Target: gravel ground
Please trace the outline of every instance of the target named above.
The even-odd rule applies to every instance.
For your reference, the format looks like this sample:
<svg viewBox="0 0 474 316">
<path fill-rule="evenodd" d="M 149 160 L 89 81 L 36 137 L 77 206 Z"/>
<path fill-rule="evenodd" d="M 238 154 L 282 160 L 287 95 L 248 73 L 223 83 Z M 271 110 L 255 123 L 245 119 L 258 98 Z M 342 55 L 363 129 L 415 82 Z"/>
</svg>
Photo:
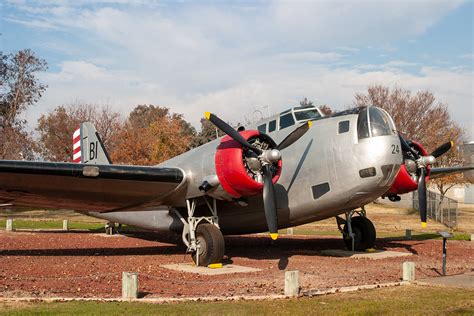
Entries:
<svg viewBox="0 0 474 316">
<path fill-rule="evenodd" d="M 121 275 L 123 271 L 138 272 L 141 297 L 179 297 L 283 294 L 284 274 L 287 270 L 300 270 L 300 284 L 303 290 L 325 289 L 337 287 L 400 281 L 402 261 L 416 261 L 416 275 L 418 279 L 438 276 L 441 270 L 442 240 L 411 241 L 388 239 L 378 239 L 377 248 L 395 251 L 413 253 L 411 257 L 390 258 L 379 260 L 326 257 L 321 255 L 321 250 L 343 248 L 342 239 L 333 237 L 283 236 L 274 242 L 264 235 L 235 236 L 226 237 L 226 262 L 261 269 L 259 272 L 210 276 L 205 276 L 168 270 L 159 266 L 166 264 L 191 262 L 190 256 L 185 254 L 184 246 L 177 244 L 179 238 L 156 234 L 138 234 L 134 236 L 111 236 L 81 232 L 0 232 L 0 297 L 20 297 L 24 296 L 53 297 L 121 297 Z M 474 242 L 464 241 L 448 241 L 448 276 L 474 270 Z"/>
</svg>

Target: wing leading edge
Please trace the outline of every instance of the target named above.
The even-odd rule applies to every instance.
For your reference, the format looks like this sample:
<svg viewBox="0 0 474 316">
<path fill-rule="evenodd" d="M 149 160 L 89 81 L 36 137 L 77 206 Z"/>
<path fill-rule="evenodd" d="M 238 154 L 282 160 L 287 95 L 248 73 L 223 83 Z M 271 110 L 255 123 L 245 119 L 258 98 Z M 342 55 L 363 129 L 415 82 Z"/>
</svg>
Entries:
<svg viewBox="0 0 474 316">
<path fill-rule="evenodd" d="M 153 205 L 161 205 L 186 182 L 184 172 L 178 168 L 149 167 L 144 166 L 102 165 L 91 165 L 71 163 L 38 162 L 20 161 L 0 161 L 0 203 L 10 203 L 14 205 L 72 209 L 79 211 L 92 211 L 103 212 L 124 209 L 142 204 Z"/>
</svg>

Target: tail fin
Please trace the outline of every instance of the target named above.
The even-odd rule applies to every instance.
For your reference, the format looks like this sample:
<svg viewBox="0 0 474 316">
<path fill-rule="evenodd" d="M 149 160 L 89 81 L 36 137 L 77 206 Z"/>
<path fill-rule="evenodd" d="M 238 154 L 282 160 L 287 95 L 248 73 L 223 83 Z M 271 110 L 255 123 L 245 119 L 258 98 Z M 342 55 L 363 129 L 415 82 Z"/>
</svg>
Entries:
<svg viewBox="0 0 474 316">
<path fill-rule="evenodd" d="M 74 132 L 73 137 L 73 162 L 77 163 L 92 164 L 111 164 L 110 158 L 106 150 L 98 133 L 93 125 L 89 121 L 81 124 L 79 128 Z"/>
</svg>

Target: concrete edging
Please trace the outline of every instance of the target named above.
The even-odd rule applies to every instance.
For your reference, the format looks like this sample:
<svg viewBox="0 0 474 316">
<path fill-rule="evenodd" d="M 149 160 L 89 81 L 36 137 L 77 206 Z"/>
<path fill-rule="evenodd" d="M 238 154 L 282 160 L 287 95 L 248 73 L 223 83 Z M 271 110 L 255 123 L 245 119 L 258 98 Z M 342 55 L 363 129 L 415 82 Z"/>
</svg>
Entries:
<svg viewBox="0 0 474 316">
<path fill-rule="evenodd" d="M 299 296 L 289 296 L 280 294 L 253 296 L 244 296 L 246 295 L 227 297 L 223 296 L 209 297 L 168 298 L 141 298 L 137 299 L 109 298 L 84 298 L 46 297 L 24 297 L 12 298 L 0 297 L 0 302 L 47 302 L 45 303 L 58 302 L 85 301 L 110 302 L 131 302 L 157 304 L 173 303 L 196 302 L 232 301 L 245 300 L 251 300 L 288 299 L 306 296 L 310 297 L 315 296 L 319 296 L 331 294 L 351 292 L 368 289 L 382 288 L 398 286 L 411 284 L 410 282 L 400 281 L 401 282 L 396 282 L 377 284 L 353 286 L 337 288 L 333 288 L 325 290 L 311 290 L 302 292 Z"/>
</svg>

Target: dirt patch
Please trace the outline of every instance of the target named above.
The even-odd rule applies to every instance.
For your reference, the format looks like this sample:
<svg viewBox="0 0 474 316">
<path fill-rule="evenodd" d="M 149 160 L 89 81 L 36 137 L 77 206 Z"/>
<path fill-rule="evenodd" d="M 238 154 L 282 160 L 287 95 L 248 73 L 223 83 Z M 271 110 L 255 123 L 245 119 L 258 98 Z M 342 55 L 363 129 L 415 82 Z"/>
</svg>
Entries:
<svg viewBox="0 0 474 316">
<path fill-rule="evenodd" d="M 341 237 L 305 237 L 301 236 L 283 237 L 274 242 L 266 236 L 254 235 L 239 237 L 226 237 L 226 262 L 261 269 L 261 271 L 242 274 L 208 276 L 172 271 L 159 266 L 163 265 L 190 262 L 190 256 L 185 254 L 184 246 L 176 244 L 180 237 L 155 234 L 138 234 L 121 238 L 107 238 L 84 232 L 58 232 L 4 233 L 0 234 L 0 297 L 27 296 L 50 297 L 58 296 L 71 297 L 119 297 L 121 293 L 121 272 L 126 271 L 139 272 L 139 287 L 142 296 L 149 297 L 221 296 L 283 294 L 284 274 L 286 270 L 300 270 L 300 285 L 305 290 L 400 281 L 402 261 L 415 261 L 417 278 L 437 277 L 441 270 L 442 240 L 410 241 L 387 239 L 379 239 L 376 245 L 378 249 L 413 253 L 409 258 L 390 258 L 379 260 L 328 257 L 320 254 L 323 249 L 343 248 Z M 474 243 L 465 241 L 448 241 L 448 275 L 471 271 L 474 267 Z"/>
</svg>

